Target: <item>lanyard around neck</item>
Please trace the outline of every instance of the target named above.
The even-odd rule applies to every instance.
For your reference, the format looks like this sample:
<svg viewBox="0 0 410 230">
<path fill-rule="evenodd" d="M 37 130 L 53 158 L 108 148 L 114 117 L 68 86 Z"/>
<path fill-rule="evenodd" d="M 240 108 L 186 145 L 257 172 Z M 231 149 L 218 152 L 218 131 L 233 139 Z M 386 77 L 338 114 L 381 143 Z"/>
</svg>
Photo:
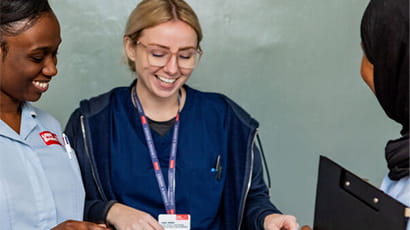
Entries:
<svg viewBox="0 0 410 230">
<path fill-rule="evenodd" d="M 154 170 L 157 181 L 165 208 L 168 214 L 175 214 L 175 173 L 176 157 L 178 137 L 179 123 L 179 111 L 180 99 L 181 95 L 179 92 L 178 99 L 178 111 L 176 115 L 174 127 L 172 140 L 171 151 L 169 160 L 168 179 L 168 188 L 166 187 L 164 179 L 159 162 L 157 154 L 148 122 L 141 104 L 138 98 L 135 85 L 132 89 L 132 101 L 134 105 L 138 111 L 146 140 L 148 147 Z"/>
</svg>

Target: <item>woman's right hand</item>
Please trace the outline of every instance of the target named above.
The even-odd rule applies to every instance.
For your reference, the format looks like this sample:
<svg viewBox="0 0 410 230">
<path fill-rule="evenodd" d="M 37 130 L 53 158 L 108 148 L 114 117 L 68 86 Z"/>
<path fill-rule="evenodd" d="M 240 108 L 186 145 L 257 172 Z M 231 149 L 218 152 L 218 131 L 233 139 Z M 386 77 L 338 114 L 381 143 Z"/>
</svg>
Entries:
<svg viewBox="0 0 410 230">
<path fill-rule="evenodd" d="M 101 224 L 101 225 L 89 222 L 81 221 L 68 220 L 61 223 L 52 229 L 53 230 L 108 230 L 111 228 L 107 228 L 104 224 Z"/>
<path fill-rule="evenodd" d="M 142 229 L 147 230 L 164 230 L 162 226 L 149 214 L 119 203 L 117 203 L 112 206 L 108 212 L 107 217 L 107 221 L 117 229 L 115 230 L 138 230 Z"/>
</svg>

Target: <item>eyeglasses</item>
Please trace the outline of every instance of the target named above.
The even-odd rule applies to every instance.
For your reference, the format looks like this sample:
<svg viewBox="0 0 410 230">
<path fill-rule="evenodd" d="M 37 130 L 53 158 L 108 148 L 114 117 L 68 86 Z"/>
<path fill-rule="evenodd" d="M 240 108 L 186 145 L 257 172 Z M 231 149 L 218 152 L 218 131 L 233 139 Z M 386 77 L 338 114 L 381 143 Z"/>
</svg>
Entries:
<svg viewBox="0 0 410 230">
<path fill-rule="evenodd" d="M 189 69 L 194 69 L 199 62 L 202 52 L 200 49 L 190 48 L 180 50 L 175 53 L 171 52 L 169 49 L 156 45 L 146 45 L 139 41 L 137 41 L 136 45 L 140 45 L 145 48 L 148 52 L 148 62 L 151 66 L 158 67 L 162 67 L 166 65 L 170 60 L 173 55 L 175 55 L 177 59 L 177 63 L 180 68 Z"/>
</svg>

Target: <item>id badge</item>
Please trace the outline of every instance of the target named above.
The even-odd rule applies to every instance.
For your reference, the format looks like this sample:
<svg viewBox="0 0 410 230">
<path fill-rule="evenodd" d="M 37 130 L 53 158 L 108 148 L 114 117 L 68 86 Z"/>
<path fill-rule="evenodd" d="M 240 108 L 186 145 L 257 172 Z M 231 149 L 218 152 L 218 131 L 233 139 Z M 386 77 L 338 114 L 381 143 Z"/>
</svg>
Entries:
<svg viewBox="0 0 410 230">
<path fill-rule="evenodd" d="M 158 217 L 159 224 L 166 230 L 190 230 L 190 215 L 188 214 L 160 214 Z"/>
</svg>

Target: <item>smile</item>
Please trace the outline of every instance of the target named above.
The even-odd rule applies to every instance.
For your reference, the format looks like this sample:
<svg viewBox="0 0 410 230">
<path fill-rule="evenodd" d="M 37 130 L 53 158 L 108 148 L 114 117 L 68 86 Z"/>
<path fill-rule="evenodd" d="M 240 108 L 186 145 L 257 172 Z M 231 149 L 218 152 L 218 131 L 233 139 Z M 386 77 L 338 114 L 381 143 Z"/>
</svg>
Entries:
<svg viewBox="0 0 410 230">
<path fill-rule="evenodd" d="M 171 84 L 175 82 L 177 80 L 176 78 L 172 79 L 166 78 L 161 76 L 155 75 L 157 79 L 158 79 L 163 82 L 167 84 Z"/>
<path fill-rule="evenodd" d="M 46 90 L 48 88 L 49 84 L 49 82 L 48 82 L 32 81 L 32 82 L 35 87 L 40 89 L 41 90 Z"/>
</svg>

